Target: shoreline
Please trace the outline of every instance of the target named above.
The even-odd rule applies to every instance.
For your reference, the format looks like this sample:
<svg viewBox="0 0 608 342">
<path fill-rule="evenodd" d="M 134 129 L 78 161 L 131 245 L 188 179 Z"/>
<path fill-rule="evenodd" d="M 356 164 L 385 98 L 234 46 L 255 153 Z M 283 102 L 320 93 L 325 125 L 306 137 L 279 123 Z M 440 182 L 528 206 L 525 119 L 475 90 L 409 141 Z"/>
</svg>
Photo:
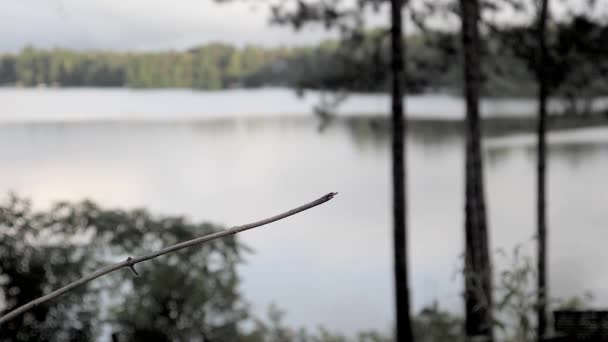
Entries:
<svg viewBox="0 0 608 342">
<path fill-rule="evenodd" d="M 493 116 L 491 117 L 482 117 L 481 122 L 483 134 L 492 136 L 516 133 L 526 133 L 535 132 L 537 127 L 537 118 L 533 116 Z M 549 131 L 556 131 L 583 128 L 603 127 L 608 126 L 608 111 L 603 112 L 598 112 L 587 115 L 575 115 L 553 114 L 549 114 L 547 127 Z M 456 118 L 452 119 L 444 118 L 425 118 L 416 117 L 412 118 L 408 118 L 407 122 L 410 129 L 419 130 L 431 129 L 436 130 L 460 130 L 464 128 L 465 118 Z M 373 129 L 377 129 L 388 130 L 390 125 L 389 118 L 385 116 L 351 116 L 337 118 L 350 124 L 358 124 L 365 122 Z"/>
</svg>

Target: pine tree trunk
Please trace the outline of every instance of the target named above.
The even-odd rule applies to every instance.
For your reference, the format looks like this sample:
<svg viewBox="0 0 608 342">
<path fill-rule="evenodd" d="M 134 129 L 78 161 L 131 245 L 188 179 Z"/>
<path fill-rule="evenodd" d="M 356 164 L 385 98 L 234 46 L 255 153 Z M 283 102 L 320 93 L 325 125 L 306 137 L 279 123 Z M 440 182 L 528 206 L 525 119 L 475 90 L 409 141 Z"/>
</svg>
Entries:
<svg viewBox="0 0 608 342">
<path fill-rule="evenodd" d="M 405 141 L 404 136 L 406 132 L 405 127 L 403 108 L 404 54 L 402 27 L 402 14 L 403 0 L 391 0 L 391 14 L 392 76 L 392 158 L 393 200 L 394 265 L 396 312 L 396 341 L 401 342 L 413 341 L 413 336 L 410 319 L 410 306 L 408 283 L 407 245 L 406 235 L 407 229 L 406 213 L 405 164 Z"/>
<path fill-rule="evenodd" d="M 462 47 L 464 55 L 464 82 L 466 109 L 465 142 L 466 146 L 465 157 L 466 161 L 465 176 L 465 318 L 465 330 L 467 337 L 485 337 L 485 341 L 493 341 L 492 324 L 492 291 L 491 266 L 489 252 L 484 190 L 479 104 L 481 73 L 480 39 L 478 25 L 480 13 L 478 0 L 460 0 L 462 23 Z"/>
<path fill-rule="evenodd" d="M 537 341 L 541 342 L 546 332 L 546 305 L 547 299 L 546 268 L 547 246 L 546 219 L 546 131 L 547 109 L 548 90 L 546 64 L 547 52 L 546 31 L 548 12 L 548 0 L 541 0 L 541 4 L 538 22 L 539 55 L 537 69 L 538 84 L 539 88 L 538 93 L 538 103 L 539 107 L 538 120 L 537 182 L 537 229 L 538 255 L 537 259 L 538 265 L 538 282 L 537 286 L 538 296 L 537 319 Z"/>
</svg>

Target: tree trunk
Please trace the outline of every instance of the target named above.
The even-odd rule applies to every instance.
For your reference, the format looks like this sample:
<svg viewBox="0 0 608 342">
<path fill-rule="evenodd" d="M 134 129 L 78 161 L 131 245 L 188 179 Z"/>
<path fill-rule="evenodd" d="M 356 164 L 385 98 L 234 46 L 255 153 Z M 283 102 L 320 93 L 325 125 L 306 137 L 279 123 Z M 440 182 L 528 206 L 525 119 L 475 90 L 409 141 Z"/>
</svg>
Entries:
<svg viewBox="0 0 608 342">
<path fill-rule="evenodd" d="M 481 70 L 480 42 L 478 24 L 480 13 L 478 0 L 460 0 L 462 23 L 462 47 L 464 55 L 464 85 L 466 105 L 466 125 L 465 136 L 466 146 L 465 157 L 466 161 L 465 176 L 465 285 L 465 330 L 467 337 L 485 337 L 485 341 L 493 341 L 492 324 L 492 283 L 485 207 L 479 105 Z"/>
<path fill-rule="evenodd" d="M 538 254 L 537 260 L 538 264 L 537 292 L 538 296 L 537 317 L 537 341 L 541 342 L 546 332 L 546 308 L 547 298 L 546 269 L 547 246 L 546 221 L 546 131 L 547 109 L 548 88 L 546 64 L 547 52 L 546 31 L 548 12 L 548 0 L 541 0 L 540 12 L 538 19 L 538 29 L 539 53 L 537 71 L 538 89 L 538 103 L 539 107 L 538 120 L 538 126 L 537 187 L 537 232 Z"/>
<path fill-rule="evenodd" d="M 405 127 L 403 109 L 404 53 L 402 26 L 402 14 L 403 0 L 391 0 L 391 14 L 392 76 L 392 168 L 393 190 L 393 213 L 394 255 L 395 292 L 396 308 L 396 341 L 401 342 L 413 341 L 413 337 L 410 319 L 410 311 L 408 281 L 407 246 L 406 236 L 407 228 L 406 214 L 405 167 L 405 149 L 404 136 L 406 132 Z"/>
</svg>

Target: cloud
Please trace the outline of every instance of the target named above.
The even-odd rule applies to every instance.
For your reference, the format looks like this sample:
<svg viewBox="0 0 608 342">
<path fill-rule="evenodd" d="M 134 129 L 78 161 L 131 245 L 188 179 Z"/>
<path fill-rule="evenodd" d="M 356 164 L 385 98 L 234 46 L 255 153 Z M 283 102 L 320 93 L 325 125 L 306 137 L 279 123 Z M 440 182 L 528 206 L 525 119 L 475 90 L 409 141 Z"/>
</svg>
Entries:
<svg viewBox="0 0 608 342">
<path fill-rule="evenodd" d="M 0 15 L 0 31 L 5 32 L 0 40 L 0 51 L 15 51 L 29 44 L 41 47 L 50 47 L 57 46 L 80 49 L 150 50 L 163 49 L 183 49 L 194 45 L 211 41 L 225 41 L 241 45 L 250 43 L 270 45 L 312 43 L 328 36 L 322 29 L 312 29 L 297 33 L 286 27 L 275 27 L 268 24 L 269 9 L 263 5 L 253 8 L 253 1 L 247 2 L 237 1 L 219 4 L 211 0 L 182 0 L 178 1 L 162 0 L 4 0 L 3 9 Z"/>
</svg>

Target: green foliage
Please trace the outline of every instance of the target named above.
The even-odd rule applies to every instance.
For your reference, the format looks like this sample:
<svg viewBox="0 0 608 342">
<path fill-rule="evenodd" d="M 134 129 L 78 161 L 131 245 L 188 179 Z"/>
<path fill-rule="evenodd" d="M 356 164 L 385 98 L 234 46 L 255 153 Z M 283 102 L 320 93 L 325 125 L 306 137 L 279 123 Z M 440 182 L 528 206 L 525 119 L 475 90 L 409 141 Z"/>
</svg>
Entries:
<svg viewBox="0 0 608 342">
<path fill-rule="evenodd" d="M 98 51 L 80 52 L 62 49 L 44 50 L 27 47 L 17 55 L 0 55 L 0 84 L 14 84 L 22 86 L 36 86 L 40 84 L 64 86 L 90 86 L 146 88 L 190 88 L 212 90 L 236 87 L 284 86 L 299 89 L 312 89 L 372 92 L 382 92 L 388 89 L 390 78 L 390 46 L 386 32 L 378 30 L 358 34 L 339 40 L 328 40 L 311 47 L 283 48 L 266 48 L 251 46 L 238 49 L 230 45 L 215 43 L 181 52 L 129 53 L 118 53 Z M 428 32 L 424 35 L 412 35 L 408 37 L 407 50 L 407 64 L 408 76 L 405 81 L 408 92 L 413 93 L 428 91 L 457 91 L 461 88 L 459 40 L 455 33 Z M 532 91 L 532 76 L 524 63 L 511 53 L 496 49 L 488 49 L 489 57 L 484 59 L 487 78 L 484 83 L 484 92 L 488 95 L 523 95 Z"/>
<path fill-rule="evenodd" d="M 34 213 L 29 202 L 12 195 L 0 209 L 0 286 L 6 307 L 13 307 L 21 305 L 78 278 L 83 268 L 90 265 L 86 257 L 88 252 L 86 243 L 70 243 L 64 238 L 76 234 L 84 234 L 87 227 L 72 225 L 73 219 L 63 206 L 57 206 L 47 213 Z M 61 301 L 52 306 L 42 305 L 3 325 L 0 331 L 0 341 L 49 341 L 90 339 L 96 325 L 95 308 L 98 304 L 94 289 L 89 286 L 83 286 L 62 297 Z M 66 225 L 61 224 L 63 220 L 71 222 Z"/>
<path fill-rule="evenodd" d="M 138 271 L 143 277 L 127 277 L 117 274 L 110 287 L 115 289 L 129 287 L 124 300 L 113 308 L 112 326 L 118 340 L 137 341 L 149 339 L 170 341 L 197 340 L 203 335 L 212 340 L 232 340 L 238 333 L 238 323 L 247 317 L 246 306 L 237 289 L 239 282 L 236 266 L 241 260 L 240 246 L 233 236 L 188 249 L 138 265 Z M 161 247 L 215 232 L 220 228 L 210 224 L 193 224 L 180 217 L 154 218 L 143 209 L 129 212 L 117 211 L 103 211 L 97 217 L 107 216 L 109 220 L 103 228 L 97 227 L 98 232 L 106 232 L 99 236 L 101 245 L 114 246 L 112 254 L 117 255 L 142 254 Z M 91 214 L 90 207 L 85 213 Z"/>
<path fill-rule="evenodd" d="M 495 321 L 496 325 L 504 335 L 504 341 L 533 341 L 535 337 L 535 328 L 533 320 L 536 311 L 538 300 L 535 284 L 536 274 L 531 258 L 521 254 L 521 247 L 517 246 L 514 250 L 513 254 L 510 258 L 503 252 L 498 253 L 510 262 L 510 266 L 501 271 L 495 286 L 495 291 L 497 295 L 495 306 Z"/>
<path fill-rule="evenodd" d="M 580 14 L 559 22 L 551 23 L 547 32 L 548 54 L 545 59 L 545 66 L 547 70 L 549 86 L 552 94 L 565 98 L 569 102 L 566 110 L 571 113 L 589 113 L 593 99 L 608 92 L 608 84 L 605 79 L 608 74 L 608 26 L 605 21 L 599 20 Z M 536 29 L 533 25 L 506 27 L 496 31 L 496 39 L 502 46 L 500 51 L 524 62 L 532 76 L 539 70 L 538 59 L 538 46 Z"/>
<path fill-rule="evenodd" d="M 506 264 L 504 268 L 499 271 L 493 286 L 494 297 L 493 309 L 493 325 L 497 330 L 498 340 L 506 342 L 524 342 L 536 340 L 536 311 L 539 304 L 536 285 L 537 277 L 537 271 L 531 258 L 522 253 L 522 246 L 516 246 L 510 254 L 500 249 L 496 255 L 503 260 L 499 264 Z M 589 305 L 592 296 L 587 293 L 582 296 L 575 296 L 567 299 L 549 298 L 547 304 L 548 309 L 581 309 Z M 463 276 L 475 278 L 475 275 L 468 275 L 463 272 Z"/>
<path fill-rule="evenodd" d="M 345 342 L 348 340 L 343 335 L 332 332 L 321 326 L 315 332 L 311 333 L 303 328 L 296 330 L 284 324 L 285 312 L 278 308 L 275 304 L 271 304 L 268 309 L 266 321 L 258 319 L 254 322 L 254 327 L 249 333 L 245 334 L 241 337 L 241 342 Z"/>
<path fill-rule="evenodd" d="M 3 326 L 0 332 L 0 341 L 49 341 L 92 340 L 103 323 L 109 326 L 117 340 L 136 341 L 147 339 L 171 341 L 186 340 L 200 340 L 202 335 L 217 340 L 233 340 L 239 334 L 238 324 L 247 317 L 247 308 L 238 291 L 239 278 L 235 267 L 241 260 L 241 247 L 232 236 L 137 265 L 141 277 L 134 277 L 128 270 L 118 271 L 71 292 L 55 302 L 39 306 Z M 0 209 L 0 287 L 8 309 L 23 304 L 80 277 L 99 265 L 158 249 L 164 246 L 217 231 L 220 227 L 205 223 L 193 224 L 181 217 L 154 217 L 144 210 L 123 211 L 103 209 L 91 202 L 57 204 L 47 211 L 35 212 L 28 201 L 12 196 Z M 110 299 L 103 304 L 110 309 L 109 315 L 99 315 L 103 295 Z"/>
<path fill-rule="evenodd" d="M 556 310 L 584 310 L 589 308 L 594 298 L 593 294 L 590 292 L 586 292 L 581 295 L 571 297 L 564 300 L 555 300 Z"/>
<path fill-rule="evenodd" d="M 61 49 L 43 50 L 27 47 L 18 54 L 0 56 L 0 84 L 15 84 L 23 86 L 36 86 L 40 84 L 68 86 L 94 86 L 148 88 L 179 88 L 218 89 L 231 87 L 244 82 L 254 73 L 263 67 L 271 65 L 280 58 L 285 57 L 289 51 L 284 49 L 269 49 L 258 47 L 247 47 L 240 50 L 226 44 L 208 44 L 208 45 L 182 52 L 134 53 L 117 53 L 97 51 L 81 52 Z"/>
<path fill-rule="evenodd" d="M 255 328 L 250 332 L 242 337 L 241 342 L 394 342 L 393 333 L 384 333 L 376 331 L 362 331 L 351 337 L 329 330 L 321 325 L 313 332 L 303 329 L 296 330 L 284 324 L 285 313 L 274 304 L 269 307 L 267 320 L 256 320 Z M 464 341 L 462 337 L 462 320 L 456 316 L 440 309 L 437 304 L 423 309 L 413 317 L 415 340 L 421 342 L 455 342 Z"/>
<path fill-rule="evenodd" d="M 537 271 L 531 258 L 521 253 L 522 246 L 516 246 L 510 256 L 503 251 L 499 251 L 498 255 L 506 261 L 508 266 L 500 272 L 495 287 L 497 296 L 494 309 L 495 313 L 495 325 L 500 331 L 502 340 L 506 342 L 523 342 L 536 340 L 536 323 L 534 319 L 538 305 L 538 294 L 536 286 Z M 589 305 L 592 296 L 588 292 L 582 296 L 575 296 L 564 300 L 555 298 L 548 298 L 547 307 L 554 309 L 581 309 Z"/>
<path fill-rule="evenodd" d="M 456 342 L 464 341 L 462 329 L 463 329 L 463 321 L 455 315 L 440 309 L 436 303 L 434 305 L 423 308 L 419 314 L 414 317 L 413 323 L 415 338 L 416 341 L 421 342 L 443 341 Z"/>
</svg>

